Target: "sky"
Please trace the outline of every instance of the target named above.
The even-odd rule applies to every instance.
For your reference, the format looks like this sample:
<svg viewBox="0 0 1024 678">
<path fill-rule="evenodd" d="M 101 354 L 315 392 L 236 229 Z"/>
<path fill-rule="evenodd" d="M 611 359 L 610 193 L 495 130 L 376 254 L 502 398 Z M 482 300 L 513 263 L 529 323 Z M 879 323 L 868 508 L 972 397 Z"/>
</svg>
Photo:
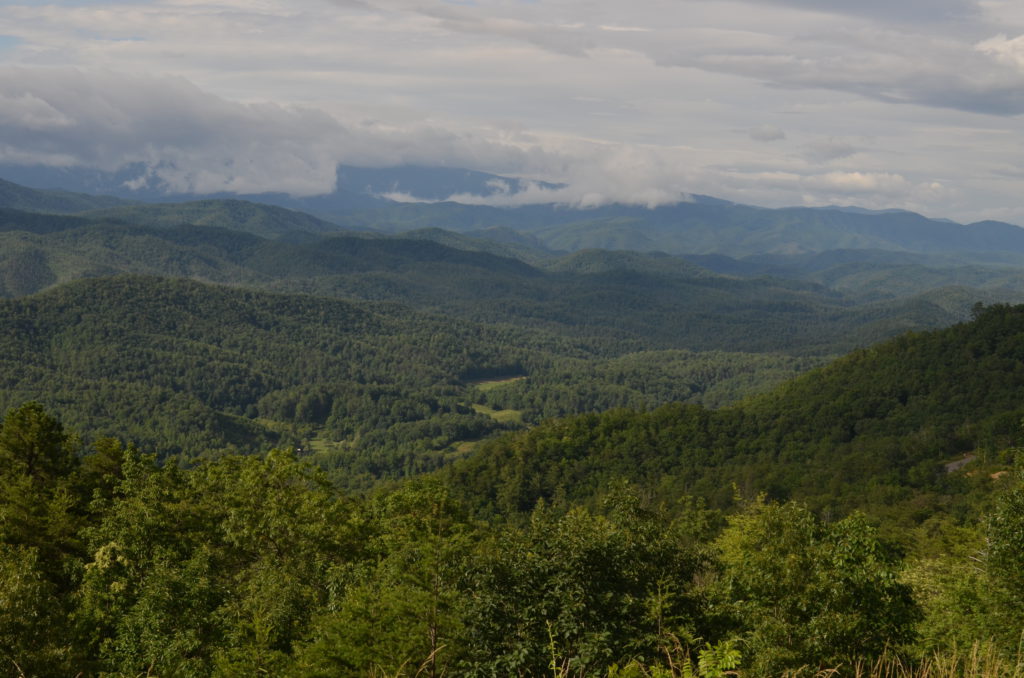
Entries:
<svg viewBox="0 0 1024 678">
<path fill-rule="evenodd" d="M 505 204 L 554 200 L 584 206 L 616 201 L 654 206 L 701 194 L 762 206 L 835 204 L 908 209 L 965 223 L 992 218 L 1024 225 L 1024 1 L 1007 0 L 55 0 L 0 0 L 0 163 L 114 169 L 134 162 L 182 193 L 285 191 L 309 196 L 332 190 L 337 163 L 378 167 L 407 164 L 459 167 L 567 184 L 561 189 L 492 196 L 489 201 Z"/>
</svg>

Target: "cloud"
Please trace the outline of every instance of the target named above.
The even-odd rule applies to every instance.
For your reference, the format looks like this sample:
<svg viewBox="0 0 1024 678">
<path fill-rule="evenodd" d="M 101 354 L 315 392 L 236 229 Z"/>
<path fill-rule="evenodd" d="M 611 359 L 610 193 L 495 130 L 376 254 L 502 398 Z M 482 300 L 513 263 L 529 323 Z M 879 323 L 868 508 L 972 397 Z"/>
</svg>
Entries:
<svg viewBox="0 0 1024 678">
<path fill-rule="evenodd" d="M 1024 70 L 1024 35 L 1010 39 L 1004 33 L 983 41 L 974 46 L 976 50 L 987 55 L 1004 64 Z"/>
<path fill-rule="evenodd" d="M 459 5 L 441 1 L 419 0 L 378 0 L 375 4 L 358 0 L 333 0 L 337 5 L 363 8 L 369 11 L 416 14 L 433 20 L 443 29 L 459 33 L 497 37 L 526 42 L 558 54 L 579 57 L 585 56 L 589 49 L 595 48 L 597 44 L 586 31 L 578 30 L 583 26 L 578 24 L 567 24 L 538 19 L 537 13 L 526 13 L 523 18 L 495 12 L 493 6 Z M 598 26 L 597 31 L 618 32 L 637 32 L 640 27 L 618 27 Z"/>
<path fill-rule="evenodd" d="M 972 2 L 957 0 L 701 0 L 625 3 L 608 0 L 474 0 L 393 0 L 293 2 L 286 0 L 93 0 L 16 2 L 0 12 L 0 34 L 15 36 L 0 53 L 0 159 L 7 162 L 113 167 L 132 161 L 149 167 L 148 181 L 180 190 L 321 192 L 333 185 L 335 162 L 378 167 L 407 163 L 467 168 L 570 184 L 565 190 L 492 195 L 492 203 L 549 200 L 582 205 L 614 200 L 650 205 L 698 192 L 759 204 L 822 204 L 847 194 L 874 207 L 927 207 L 946 216 L 971 219 L 971 210 L 1018 204 L 1019 183 L 991 171 L 1017 162 L 1018 115 L 1024 114 L 1023 13 L 1017 0 L 986 0 L 980 19 Z"/>
<path fill-rule="evenodd" d="M 559 153 L 561 177 L 568 181 L 567 185 L 552 188 L 535 181 L 525 181 L 522 190 L 512 191 L 507 184 L 496 183 L 492 188 L 498 189 L 488 195 L 456 194 L 448 196 L 444 200 L 465 204 L 501 207 L 516 207 L 534 204 L 556 204 L 585 209 L 615 203 L 649 207 L 692 201 L 686 187 L 693 179 L 685 167 L 685 158 L 669 149 L 577 142 L 563 147 Z M 408 194 L 386 193 L 382 197 L 402 202 L 428 202 Z"/>
<path fill-rule="evenodd" d="M 0 94 L 0 128 L 5 126 L 34 131 L 55 130 L 69 127 L 73 124 L 70 119 L 45 101 L 31 93 L 25 92 L 20 94 L 8 95 Z"/>
<path fill-rule="evenodd" d="M 760 4 L 790 7 L 810 11 L 872 18 L 876 20 L 922 23 L 930 23 L 938 21 L 960 21 L 981 15 L 979 3 L 973 0 L 745 0 L 750 4 Z"/>
<path fill-rule="evenodd" d="M 810 142 L 804 145 L 803 150 L 804 157 L 813 162 L 818 163 L 822 163 L 849 157 L 857 153 L 859 149 L 851 143 L 844 140 L 833 138 L 827 138 Z"/>
<path fill-rule="evenodd" d="M 760 125 L 760 126 L 750 129 L 748 133 L 750 138 L 755 141 L 766 142 L 781 140 L 786 138 L 785 132 L 781 129 L 772 125 Z"/>
<path fill-rule="evenodd" d="M 911 104 L 999 115 L 1024 114 L 1024 75 L 1017 65 L 1024 47 L 1000 37 L 977 44 L 966 37 L 983 26 L 981 5 L 973 0 L 718 0 L 692 3 L 685 9 L 655 1 L 647 13 L 614 12 L 597 2 L 591 9 L 599 13 L 592 22 L 564 23 L 546 18 L 560 10 L 580 20 L 584 16 L 571 1 L 550 4 L 484 2 L 467 6 L 427 0 L 393 0 L 374 6 L 431 18 L 438 28 L 465 35 L 498 37 L 538 47 L 555 54 L 587 59 L 604 50 L 619 50 L 643 55 L 664 68 L 683 67 L 755 79 L 770 86 L 794 90 L 829 90 L 849 93 L 887 103 Z M 769 13 L 782 7 L 790 9 L 794 24 L 787 27 Z M 866 18 L 874 21 L 843 26 L 827 14 Z M 939 21 L 955 28 L 945 34 L 928 30 Z M 650 20 L 651 26 L 634 25 L 641 15 Z M 629 30 L 608 30 L 609 26 L 628 25 Z M 758 5 L 776 9 L 757 10 Z"/>
<path fill-rule="evenodd" d="M 297 195 L 323 194 L 335 189 L 337 163 L 383 166 L 406 164 L 463 166 L 514 172 L 550 172 L 566 163 L 559 154 L 516 141 L 514 133 L 479 134 L 470 129 L 459 133 L 434 125 L 391 126 L 373 121 L 347 125 L 318 109 L 263 103 L 240 103 L 210 94 L 182 78 L 141 76 L 81 69 L 0 67 L 0 163 L 93 167 L 111 171 L 134 163 L 146 167 L 145 182 L 169 192 L 285 192 Z"/>
<path fill-rule="evenodd" d="M 179 77 L 149 77 L 80 69 L 0 67 L 0 142 L 0 163 L 96 167 L 112 170 L 134 163 L 146 166 L 144 182 L 174 192 L 287 192 L 298 195 L 322 194 L 334 189 L 337 163 L 379 167 L 410 164 L 462 167 L 565 183 L 560 189 L 529 182 L 525 190 L 514 192 L 497 183 L 489 196 L 452 195 L 450 201 L 499 206 L 553 203 L 589 208 L 613 202 L 651 207 L 679 202 L 698 192 L 762 204 L 823 204 L 851 199 L 871 207 L 909 206 L 942 196 L 937 179 L 910 179 L 900 172 L 850 168 L 821 173 L 808 172 L 798 157 L 765 156 L 782 170 L 714 169 L 709 160 L 721 161 L 721 153 L 668 145 L 607 142 L 527 131 L 517 126 L 464 128 L 457 132 L 435 123 L 393 125 L 379 121 L 345 122 L 316 109 L 264 103 L 240 103 L 214 95 Z M 809 153 L 823 160 L 849 157 L 856 150 L 851 143 L 832 137 L 805 145 Z M 778 136 L 765 126 L 762 136 Z"/>
<path fill-rule="evenodd" d="M 910 184 L 902 175 L 889 173 L 845 172 L 830 172 L 825 174 L 808 177 L 801 181 L 805 187 L 813 190 L 817 190 L 832 194 L 850 195 L 868 193 L 873 194 L 900 195 L 906 192 Z"/>
<path fill-rule="evenodd" d="M 1016 115 L 1024 113 L 1024 71 L 1015 63 L 1017 46 L 996 42 L 982 43 L 982 49 L 965 40 L 886 29 L 853 28 L 842 32 L 831 30 L 765 45 L 756 50 L 729 44 L 723 46 L 701 41 L 671 48 L 652 46 L 652 57 L 662 66 L 696 68 L 711 72 L 751 78 L 774 88 L 791 91 L 810 90 L 842 92 L 889 104 L 907 104 L 997 115 Z"/>
<path fill-rule="evenodd" d="M 324 194 L 334 189 L 337 163 L 387 167 L 402 164 L 443 165 L 573 180 L 573 186 L 554 190 L 535 183 L 515 194 L 497 184 L 493 196 L 453 196 L 463 202 L 509 206 L 545 202 L 592 206 L 613 201 L 652 206 L 684 199 L 678 160 L 670 150 L 583 141 L 544 140 L 515 129 L 464 130 L 458 133 L 437 125 L 392 126 L 380 123 L 345 124 L 319 110 L 265 103 L 237 103 L 203 91 L 183 78 L 138 76 L 63 68 L 0 68 L 0 127 L 0 163 L 96 167 L 110 171 L 135 163 L 147 168 L 134 187 L 160 187 L 170 192 L 224 192 L 247 193 L 278 191 L 301 195 Z"/>
<path fill-rule="evenodd" d="M 333 186 L 337 147 L 347 134 L 333 119 L 319 111 L 268 104 L 241 104 L 210 95 L 183 79 L 170 77 L 149 78 L 106 72 L 86 72 L 75 69 L 42 69 L 11 67 L 0 69 L 0 101 L 15 104 L 0 116 L 0 142 L 3 146 L 2 160 L 34 158 L 40 164 L 73 164 L 112 170 L 130 163 L 142 163 L 150 168 L 151 176 L 172 190 L 201 192 L 269 190 L 271 186 L 297 194 L 326 191 Z"/>
</svg>

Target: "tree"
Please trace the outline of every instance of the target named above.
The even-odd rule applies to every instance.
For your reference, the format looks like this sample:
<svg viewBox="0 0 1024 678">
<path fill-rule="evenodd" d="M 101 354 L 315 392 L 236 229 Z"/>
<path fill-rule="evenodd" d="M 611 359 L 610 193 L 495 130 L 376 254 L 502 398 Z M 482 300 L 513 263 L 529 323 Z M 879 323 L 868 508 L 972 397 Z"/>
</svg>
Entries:
<svg viewBox="0 0 1024 678">
<path fill-rule="evenodd" d="M 692 548 L 681 531 L 662 516 L 642 509 L 637 499 L 623 489 L 612 492 L 606 504 L 607 515 L 595 515 L 579 507 L 562 516 L 542 505 L 535 509 L 525 527 L 507 527 L 480 546 L 465 587 L 470 601 L 464 642 L 468 655 L 463 665 L 468 675 L 542 675 L 554 668 L 585 676 L 638 655 L 650 657 L 659 654 L 669 636 L 692 638 L 701 630 L 703 609 L 693 590 L 693 579 L 702 562 L 699 550 Z"/>
<path fill-rule="evenodd" d="M 74 489 L 72 473 L 77 465 L 72 438 L 57 419 L 49 415 L 38 403 L 31 402 L 7 412 L 0 430 L 0 604 L 0 676 L 24 672 L 29 675 L 66 672 L 71 666 L 74 642 L 67 620 L 71 609 L 71 593 L 76 586 L 81 566 L 79 532 L 83 526 L 83 504 Z"/>
<path fill-rule="evenodd" d="M 74 453 L 74 438 L 66 433 L 58 420 L 47 413 L 39 402 L 28 402 L 17 408 L 8 411 L 0 428 L 0 462 L 4 473 L 28 476 L 38 483 L 49 484 L 60 478 L 65 477 L 77 466 L 77 459 Z"/>
<path fill-rule="evenodd" d="M 322 474 L 285 451 L 272 452 L 266 458 L 229 456 L 185 472 L 173 466 L 161 467 L 129 450 L 121 463 L 122 478 L 101 524 L 90 532 L 90 558 L 80 593 L 79 622 L 90 634 L 90 653 L 101 660 L 96 670 L 131 674 L 150 673 L 185 676 L 281 674 L 289 662 L 293 644 L 307 633 L 310 620 L 330 598 L 332 569 L 343 568 L 354 547 L 350 536 L 349 506 L 328 486 Z"/>
<path fill-rule="evenodd" d="M 1024 634 L 1024 487 L 1019 486 L 1000 496 L 995 508 L 989 518 L 987 528 L 987 552 L 985 560 L 986 572 L 994 594 L 999 603 L 995 608 L 996 619 L 992 627 L 1002 629 L 997 640 L 1010 653 L 1016 652 Z"/>
<path fill-rule="evenodd" d="M 449 495 L 448 490 L 434 480 L 416 480 L 371 502 L 360 516 L 367 529 L 365 536 L 367 551 L 339 583 L 339 594 L 329 605 L 330 611 L 320 616 L 312 631 L 312 641 L 298 652 L 299 676 L 365 676 L 377 671 L 389 676 L 444 676 L 458 655 L 456 638 L 461 634 L 463 593 L 457 588 L 465 554 L 470 548 L 471 531 L 460 506 Z"/>
<path fill-rule="evenodd" d="M 720 580 L 712 585 L 712 594 L 732 621 L 734 634 L 742 638 L 754 662 L 752 668 L 756 675 L 773 675 L 803 666 L 828 667 L 878 655 L 882 650 L 908 641 L 919 614 L 908 586 L 898 580 L 899 554 L 879 539 L 862 515 L 856 514 L 834 524 L 824 524 L 797 503 L 775 504 L 759 499 L 729 520 L 729 525 L 716 542 L 721 569 Z"/>
</svg>

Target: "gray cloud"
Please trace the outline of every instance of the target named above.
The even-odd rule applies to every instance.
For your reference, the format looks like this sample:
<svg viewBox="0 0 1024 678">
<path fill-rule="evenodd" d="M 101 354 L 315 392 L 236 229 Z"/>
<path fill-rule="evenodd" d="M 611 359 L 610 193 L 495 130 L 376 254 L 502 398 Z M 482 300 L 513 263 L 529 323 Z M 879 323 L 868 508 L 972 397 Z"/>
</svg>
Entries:
<svg viewBox="0 0 1024 678">
<path fill-rule="evenodd" d="M 671 49 L 651 54 L 660 65 L 700 68 L 707 71 L 753 78 L 771 87 L 793 90 L 817 89 L 849 93 L 886 103 L 909 104 L 1004 116 L 1024 114 L 1024 67 L 1004 51 L 996 52 L 989 41 L 981 47 L 960 41 L 888 31 L 852 31 L 844 34 L 827 34 L 785 42 L 774 48 L 753 52 L 746 48 Z"/>
<path fill-rule="evenodd" d="M 911 104 L 997 115 L 1024 114 L 1024 39 L 1011 40 L 1002 35 L 980 41 L 967 37 L 985 29 L 980 4 L 974 0 L 737 0 L 731 4 L 793 8 L 798 16 L 812 17 L 820 13 L 874 19 L 876 24 L 836 25 L 836 19 L 807 18 L 805 24 L 760 26 L 771 10 L 750 10 L 748 20 L 733 18 L 730 24 L 702 26 L 700 13 L 679 11 L 655 1 L 646 16 L 652 30 L 606 30 L 606 23 L 616 23 L 616 13 L 597 1 L 584 12 L 572 2 L 555 3 L 553 7 L 502 3 L 459 5 L 431 0 L 384 0 L 374 6 L 394 13 L 409 13 L 433 19 L 439 28 L 467 35 L 491 36 L 532 45 L 555 54 L 586 58 L 601 50 L 624 50 L 642 54 L 664 67 L 685 67 L 755 79 L 775 88 L 817 89 L 851 93 L 885 103 Z M 552 21 L 547 16 L 560 10 L 578 20 L 574 23 Z M 953 27 L 945 37 L 928 29 L 940 20 Z M 711 10 L 719 0 L 704 0 L 709 22 L 723 20 Z M 618 25 L 630 24 L 628 13 L 622 12 Z M 352 0 L 335 0 L 350 5 Z"/>
<path fill-rule="evenodd" d="M 931 23 L 937 21 L 959 21 L 980 16 L 981 10 L 976 0 L 744 0 L 749 3 L 791 7 L 811 11 L 872 18 L 877 20 L 922 23 Z"/>
<path fill-rule="evenodd" d="M 79 69 L 0 67 L 0 162 L 57 166 L 82 166 L 113 170 L 132 163 L 148 167 L 147 179 L 176 192 L 237 192 L 283 191 L 297 195 L 321 194 L 333 190 L 337 163 L 383 166 L 411 163 L 463 166 L 510 172 L 547 172 L 566 164 L 566 158 L 543 149 L 464 131 L 459 133 L 431 124 L 395 127 L 379 123 L 345 124 L 322 111 L 306 107 L 287 107 L 269 103 L 245 104 L 218 97 L 181 78 L 136 76 L 106 71 L 84 71 Z"/>
<path fill-rule="evenodd" d="M 781 129 L 772 125 L 760 125 L 760 126 L 750 129 L 748 133 L 750 138 L 755 141 L 768 142 L 782 140 L 786 138 L 785 132 Z"/>
<path fill-rule="evenodd" d="M 206 93 L 181 78 L 149 78 L 104 72 L 85 72 L 75 69 L 0 68 L 0 101 L 16 104 L 0 115 L 0 141 L 3 159 L 33 160 L 41 164 L 80 165 L 113 169 L 132 162 L 150 166 L 154 175 L 176 190 L 219 191 L 246 191 L 276 186 L 280 189 L 301 194 L 329 190 L 333 184 L 337 145 L 347 134 L 331 117 L 314 110 L 282 107 L 274 104 L 237 104 Z"/>
<path fill-rule="evenodd" d="M 849 157 L 857 153 L 860 149 L 851 143 L 842 139 L 828 138 L 813 141 L 803 146 L 803 155 L 809 160 L 816 163 L 822 163 Z"/>
</svg>

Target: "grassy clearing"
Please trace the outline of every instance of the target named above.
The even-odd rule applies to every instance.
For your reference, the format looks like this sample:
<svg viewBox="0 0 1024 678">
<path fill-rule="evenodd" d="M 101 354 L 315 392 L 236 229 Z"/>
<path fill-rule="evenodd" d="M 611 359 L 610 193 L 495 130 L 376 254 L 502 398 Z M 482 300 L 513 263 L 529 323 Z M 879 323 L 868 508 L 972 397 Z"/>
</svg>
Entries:
<svg viewBox="0 0 1024 678">
<path fill-rule="evenodd" d="M 522 411 L 518 410 L 498 410 L 479 404 L 473 404 L 472 407 L 478 413 L 487 415 L 499 423 L 511 423 L 520 424 L 523 422 L 522 415 Z"/>
<path fill-rule="evenodd" d="M 334 441 L 319 436 L 307 439 L 306 446 L 306 451 L 314 454 L 323 455 L 328 455 L 345 451 L 352 447 L 351 443 Z"/>
</svg>

